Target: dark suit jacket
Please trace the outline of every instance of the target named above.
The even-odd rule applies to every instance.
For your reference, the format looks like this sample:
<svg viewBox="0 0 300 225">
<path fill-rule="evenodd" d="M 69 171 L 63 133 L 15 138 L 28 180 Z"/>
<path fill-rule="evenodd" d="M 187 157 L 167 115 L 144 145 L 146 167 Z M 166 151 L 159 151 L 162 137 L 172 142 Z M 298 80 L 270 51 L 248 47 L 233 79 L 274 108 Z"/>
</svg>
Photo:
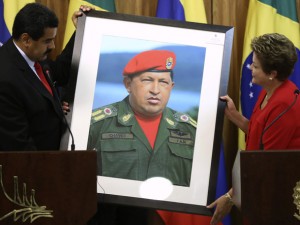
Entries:
<svg viewBox="0 0 300 225">
<path fill-rule="evenodd" d="M 9 150 L 59 150 L 61 136 L 66 127 L 63 121 L 63 114 L 60 101 L 48 92 L 16 48 L 11 38 L 0 49 L 0 151 Z M 65 84 L 68 80 L 74 43 L 74 35 L 62 53 L 55 62 L 49 62 L 51 70 L 52 79 L 59 84 Z"/>
</svg>

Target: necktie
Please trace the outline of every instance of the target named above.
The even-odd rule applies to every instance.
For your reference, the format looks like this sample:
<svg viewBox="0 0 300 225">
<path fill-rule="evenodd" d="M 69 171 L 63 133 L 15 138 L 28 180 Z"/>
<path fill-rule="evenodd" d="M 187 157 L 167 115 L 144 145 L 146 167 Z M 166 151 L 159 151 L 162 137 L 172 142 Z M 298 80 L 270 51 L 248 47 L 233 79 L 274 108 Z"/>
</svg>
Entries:
<svg viewBox="0 0 300 225">
<path fill-rule="evenodd" d="M 53 95 L 52 90 L 47 80 L 46 79 L 40 64 L 37 62 L 35 62 L 34 66 L 37 73 L 41 81 L 45 87 L 50 93 L 52 95 Z"/>
</svg>

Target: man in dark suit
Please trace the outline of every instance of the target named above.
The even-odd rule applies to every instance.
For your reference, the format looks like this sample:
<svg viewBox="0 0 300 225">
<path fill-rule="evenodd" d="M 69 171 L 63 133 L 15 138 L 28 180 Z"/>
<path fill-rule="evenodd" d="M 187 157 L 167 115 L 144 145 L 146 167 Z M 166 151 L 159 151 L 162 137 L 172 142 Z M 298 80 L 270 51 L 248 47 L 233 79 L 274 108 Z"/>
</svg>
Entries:
<svg viewBox="0 0 300 225">
<path fill-rule="evenodd" d="M 43 84 L 43 79 L 35 65 L 39 62 L 43 63 L 47 58 L 48 53 L 55 48 L 54 41 L 56 35 L 58 23 L 58 19 L 54 13 L 46 7 L 37 3 L 30 3 L 23 7 L 16 16 L 13 27 L 12 38 L 7 41 L 0 49 L 0 151 L 11 150 L 59 150 L 61 136 L 66 129 L 66 125 L 63 121 L 63 113 L 60 100 L 55 95 L 55 91 L 51 81 L 45 73 L 46 85 Z M 56 60 L 47 62 L 52 76 L 52 81 L 57 85 L 63 85 L 67 83 L 69 78 L 74 41 L 74 35 L 73 35 L 63 52 L 58 56 Z M 77 22 L 77 18 L 83 14 L 79 11 L 74 13 L 72 19 L 75 26 Z M 91 10 L 88 7 L 82 6 L 82 11 Z"/>
</svg>

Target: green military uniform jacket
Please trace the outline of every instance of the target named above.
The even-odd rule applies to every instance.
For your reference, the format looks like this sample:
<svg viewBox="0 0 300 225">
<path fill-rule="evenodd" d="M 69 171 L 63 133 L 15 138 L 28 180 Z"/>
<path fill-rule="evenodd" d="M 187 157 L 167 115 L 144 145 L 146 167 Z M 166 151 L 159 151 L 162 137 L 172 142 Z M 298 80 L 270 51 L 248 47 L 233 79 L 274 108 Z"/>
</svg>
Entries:
<svg viewBox="0 0 300 225">
<path fill-rule="evenodd" d="M 152 177 L 164 177 L 170 180 L 174 185 L 189 186 L 190 181 L 196 129 L 196 122 L 191 118 L 185 114 L 179 113 L 169 108 L 165 109 L 162 116 L 154 148 L 152 148 L 137 121 L 126 97 L 123 101 L 94 110 L 92 116 L 88 144 L 88 149 L 93 149 L 98 151 L 98 157 L 99 175 L 113 177 L 137 180 L 145 180 Z"/>
</svg>

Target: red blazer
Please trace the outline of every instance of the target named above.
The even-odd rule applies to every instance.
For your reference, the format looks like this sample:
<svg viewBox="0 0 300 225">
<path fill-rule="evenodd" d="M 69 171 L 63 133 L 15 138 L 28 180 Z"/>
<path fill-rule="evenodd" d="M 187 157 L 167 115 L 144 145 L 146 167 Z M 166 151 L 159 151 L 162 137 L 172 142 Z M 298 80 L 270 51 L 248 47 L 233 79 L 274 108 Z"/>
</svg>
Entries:
<svg viewBox="0 0 300 225">
<path fill-rule="evenodd" d="M 259 108 L 266 94 L 266 90 L 262 90 L 255 106 L 249 122 L 249 129 L 248 131 L 246 149 L 249 150 L 259 150 L 261 139 L 265 150 L 300 149 L 300 99 L 298 99 L 294 105 L 277 120 L 278 116 L 288 108 L 292 104 L 295 99 L 295 95 L 294 91 L 298 89 L 295 84 L 288 80 L 277 88 L 269 100 L 268 104 L 262 109 Z M 275 119 L 276 121 L 271 125 L 270 125 Z"/>
</svg>

